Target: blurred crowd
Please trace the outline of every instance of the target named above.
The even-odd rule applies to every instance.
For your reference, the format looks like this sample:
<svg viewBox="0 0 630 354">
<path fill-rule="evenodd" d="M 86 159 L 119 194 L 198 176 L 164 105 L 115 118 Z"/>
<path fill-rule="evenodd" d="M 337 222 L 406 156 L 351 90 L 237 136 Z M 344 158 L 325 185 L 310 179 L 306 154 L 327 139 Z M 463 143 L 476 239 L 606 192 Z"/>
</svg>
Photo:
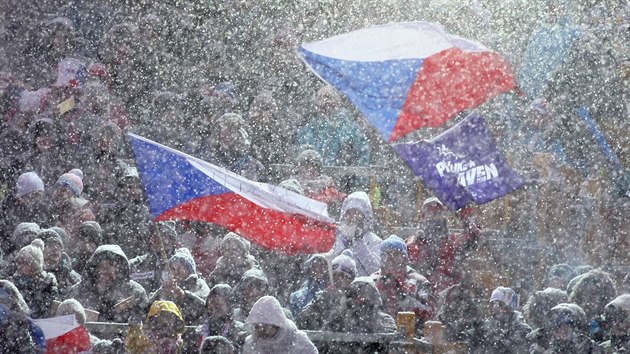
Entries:
<svg viewBox="0 0 630 354">
<path fill-rule="evenodd" d="M 312 343 L 303 329 L 348 333 L 394 333 L 398 312 L 414 312 L 416 336 L 422 336 L 425 321 L 440 320 L 445 326 L 445 340 L 464 342 L 474 353 L 622 353 L 630 349 L 630 281 L 623 266 L 630 263 L 630 224 L 626 221 L 630 205 L 630 136 L 628 132 L 630 76 L 630 6 L 623 0 L 458 1 L 250 1 L 8 0 L 0 3 L 0 329 L 0 352 L 97 353 L 263 353 L 372 352 L 386 349 L 383 344 Z M 519 93 L 501 96 L 481 107 L 511 163 L 527 177 L 527 186 L 503 200 L 450 213 L 438 198 L 419 196 L 413 179 L 389 178 L 379 189 L 378 204 L 391 207 L 400 224 L 416 228 L 413 236 L 402 238 L 387 232 L 366 177 L 333 178 L 325 173 L 326 166 L 385 166 L 396 172 L 402 166 L 348 102 L 307 70 L 294 53 L 296 45 L 369 25 L 408 20 L 440 21 L 447 31 L 479 41 L 503 54 L 516 70 Z M 125 133 L 130 131 L 223 167 L 254 181 L 270 182 L 325 203 L 338 222 L 334 247 L 324 254 L 290 256 L 262 248 L 219 226 L 200 222 L 153 222 Z M 523 286 L 510 282 L 482 294 L 468 262 L 485 241 L 482 224 L 543 248 L 543 280 Z M 46 341 L 33 319 L 75 314 L 80 327 L 60 337 Z M 99 338 L 85 327 L 85 322 L 129 323 L 129 331 L 118 338 Z M 580 121 L 581 108 L 606 138 L 610 151 Z M 408 139 L 427 137 L 431 129 L 411 134 Z M 285 167 L 280 181 L 270 170 Z"/>
</svg>

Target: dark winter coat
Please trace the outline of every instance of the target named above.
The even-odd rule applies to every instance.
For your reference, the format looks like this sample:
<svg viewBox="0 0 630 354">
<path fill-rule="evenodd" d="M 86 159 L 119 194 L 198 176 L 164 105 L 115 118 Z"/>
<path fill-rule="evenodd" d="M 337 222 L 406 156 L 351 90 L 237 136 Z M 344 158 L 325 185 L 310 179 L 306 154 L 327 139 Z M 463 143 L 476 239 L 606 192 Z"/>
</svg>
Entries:
<svg viewBox="0 0 630 354">
<path fill-rule="evenodd" d="M 31 311 L 31 318 L 39 318 L 52 317 L 52 308 L 53 300 L 59 300 L 59 292 L 57 282 L 54 274 L 43 271 L 33 276 L 14 276 L 10 279 L 20 292 Z"/>
<path fill-rule="evenodd" d="M 72 269 L 72 265 L 71 261 L 69 257 L 66 253 L 63 253 L 60 258 L 58 263 L 53 267 L 47 269 L 48 272 L 54 275 L 57 280 L 58 287 L 61 298 L 65 298 L 65 296 L 71 287 L 77 284 L 81 281 L 81 276 L 77 272 Z"/>
<path fill-rule="evenodd" d="M 485 320 L 480 329 L 474 337 L 471 347 L 473 353 L 478 354 L 527 353 L 529 349 L 529 344 L 526 338 L 531 329 L 524 321 L 521 314 L 515 311 L 506 323 L 502 323 L 492 318 Z"/>
<path fill-rule="evenodd" d="M 131 278 L 143 287 L 147 293 L 153 293 L 162 286 L 163 281 L 165 274 L 165 270 L 164 261 L 160 255 L 154 252 L 152 252 L 136 257 L 130 260 L 131 274 Z"/>
<path fill-rule="evenodd" d="M 174 299 L 165 297 L 163 287 L 161 287 L 155 292 L 150 295 L 149 303 L 159 300 L 166 300 L 173 301 L 181 311 L 184 321 L 188 325 L 198 325 L 205 313 L 205 300 L 210 290 L 205 281 L 196 274 L 191 274 L 188 278 L 183 281 L 182 284 L 178 284 L 185 294 L 182 299 Z"/>
<path fill-rule="evenodd" d="M 103 245 L 98 247 L 92 256 L 88 261 L 84 277 L 80 283 L 72 287 L 70 291 L 74 299 L 78 300 L 85 308 L 94 310 L 100 312 L 99 321 L 107 321 L 112 322 L 127 323 L 130 317 L 137 319 L 143 319 L 149 304 L 147 296 L 145 291 L 141 285 L 131 279 L 129 261 L 118 245 Z M 117 278 L 113 285 L 103 293 L 98 293 L 96 285 L 97 279 L 97 265 L 104 260 L 110 260 L 114 261 L 117 267 Z M 128 308 L 119 312 L 115 311 L 114 306 L 121 301 L 132 296 L 136 303 Z"/>
</svg>

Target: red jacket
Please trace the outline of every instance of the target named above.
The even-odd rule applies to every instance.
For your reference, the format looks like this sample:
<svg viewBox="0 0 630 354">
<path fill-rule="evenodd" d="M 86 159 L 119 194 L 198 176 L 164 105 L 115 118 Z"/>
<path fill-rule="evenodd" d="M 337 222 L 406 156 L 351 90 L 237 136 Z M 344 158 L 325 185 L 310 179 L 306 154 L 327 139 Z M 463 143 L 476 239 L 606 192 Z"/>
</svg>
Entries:
<svg viewBox="0 0 630 354">
<path fill-rule="evenodd" d="M 431 293 L 429 280 L 408 266 L 406 273 L 397 276 L 392 274 L 384 275 L 381 270 L 373 274 L 372 277 L 383 301 L 383 311 L 396 319 L 397 312 L 408 311 L 414 312 L 419 323 L 433 319 L 436 313 L 436 308 L 437 304 L 434 297 Z"/>
<path fill-rule="evenodd" d="M 435 294 L 459 282 L 461 275 L 458 269 L 454 269 L 456 264 L 456 257 L 475 242 L 479 236 L 479 231 L 469 231 L 462 234 L 450 234 L 440 242 L 437 248 L 437 258 L 435 264 L 429 264 L 431 257 L 429 248 L 425 239 L 415 236 L 409 238 L 405 240 L 409 257 L 409 264 L 426 276 L 428 280 L 432 283 Z"/>
</svg>

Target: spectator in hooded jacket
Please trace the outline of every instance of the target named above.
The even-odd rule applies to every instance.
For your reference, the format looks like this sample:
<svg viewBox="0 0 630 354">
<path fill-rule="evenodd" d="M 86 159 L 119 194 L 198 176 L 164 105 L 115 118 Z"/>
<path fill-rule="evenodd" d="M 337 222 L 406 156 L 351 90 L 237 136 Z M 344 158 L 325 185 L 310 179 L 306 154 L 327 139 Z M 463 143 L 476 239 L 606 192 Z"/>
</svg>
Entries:
<svg viewBox="0 0 630 354">
<path fill-rule="evenodd" d="M 237 284 L 234 289 L 237 307 L 235 309 L 233 314 L 235 319 L 242 322 L 246 319 L 253 305 L 260 297 L 271 294 L 271 288 L 268 279 L 263 271 L 258 269 L 251 269 L 244 273 L 242 278 Z"/>
<path fill-rule="evenodd" d="M 605 306 L 604 317 L 607 325 L 609 340 L 605 341 L 602 346 L 606 353 L 611 353 L 614 351 L 620 353 L 630 350 L 630 294 L 624 294 L 619 296 Z"/>
<path fill-rule="evenodd" d="M 145 254 L 145 245 L 150 240 L 151 222 L 150 212 L 145 202 L 143 188 L 136 168 L 127 167 L 118 181 L 113 200 L 106 204 L 101 205 L 96 214 L 97 219 L 104 229 L 104 234 L 107 235 L 107 243 L 114 244 L 118 244 L 128 256 L 132 258 Z"/>
<path fill-rule="evenodd" d="M 208 282 L 210 286 L 223 283 L 233 286 L 240 281 L 245 272 L 251 269 L 259 269 L 258 265 L 254 257 L 250 255 L 250 242 L 232 232 L 229 232 L 224 238 L 221 243 L 221 256 L 217 261 L 215 268 L 210 274 L 208 278 Z"/>
<path fill-rule="evenodd" d="M 205 281 L 197 275 L 195 262 L 189 250 L 185 248 L 179 248 L 169 260 L 169 272 L 168 277 L 164 284 L 157 290 L 151 294 L 149 300 L 151 303 L 158 300 L 166 300 L 174 302 L 181 310 L 186 325 L 194 325 L 199 324 L 204 313 L 204 300 L 208 295 L 209 289 Z"/>
<path fill-rule="evenodd" d="M 0 325 L 2 329 L 0 332 L 0 348 L 7 353 L 40 353 L 44 351 L 45 345 L 45 341 L 43 333 L 39 327 L 30 319 L 30 311 L 28 306 L 20 293 L 13 283 L 7 280 L 0 280 Z"/>
<path fill-rule="evenodd" d="M 578 277 L 573 286 L 569 288 L 569 302 L 574 303 L 581 307 L 584 311 L 588 320 L 589 335 L 592 339 L 602 343 L 605 336 L 605 331 L 602 326 L 605 321 L 603 317 L 605 306 L 617 297 L 616 285 L 609 274 L 598 269 L 594 269 Z"/>
<path fill-rule="evenodd" d="M 422 330 L 424 321 L 431 320 L 436 314 L 437 301 L 433 295 L 431 283 L 424 277 L 408 266 L 408 257 L 407 248 L 403 240 L 395 235 L 392 235 L 381 243 L 380 251 L 381 265 L 380 270 L 374 273 L 372 277 L 381 296 L 383 303 L 383 311 L 394 318 L 399 311 L 410 311 L 416 313 L 416 329 Z"/>
<path fill-rule="evenodd" d="M 316 294 L 312 301 L 307 304 L 297 317 L 297 323 L 299 328 L 309 330 L 321 330 L 330 317 L 332 313 L 336 311 L 338 307 L 342 306 L 345 301 L 346 292 L 352 282 L 355 278 L 357 273 L 356 264 L 352 258 L 344 254 L 334 257 L 331 263 L 332 269 L 332 284 Z"/>
<path fill-rule="evenodd" d="M 457 261 L 461 255 L 473 246 L 480 235 L 479 229 L 470 215 L 471 209 L 461 209 L 459 215 L 465 226 L 465 232 L 461 234 L 450 233 L 448 227 L 447 210 L 439 199 L 432 197 L 427 199 L 422 203 L 421 216 L 420 235 L 411 237 L 405 240 L 409 256 L 410 266 L 425 276 L 433 285 L 435 294 L 460 281 L 461 275 L 460 262 Z"/>
<path fill-rule="evenodd" d="M 543 348 L 547 348 L 550 341 L 549 324 L 549 319 L 548 312 L 555 306 L 559 304 L 568 302 L 568 296 L 565 291 L 554 288 L 548 288 L 542 291 L 537 291 L 530 295 L 527 301 L 523 307 L 524 318 L 528 325 L 533 329 L 527 337 L 528 341 L 538 347 Z"/>
<path fill-rule="evenodd" d="M 166 221 L 151 224 L 150 229 L 149 248 L 149 252 L 131 259 L 130 263 L 132 271 L 131 276 L 134 280 L 144 287 L 148 294 L 157 290 L 163 283 L 166 278 L 167 272 L 167 261 L 175 252 L 178 236 L 174 222 Z"/>
<path fill-rule="evenodd" d="M 77 272 L 72 269 L 72 263 L 69 256 L 65 252 L 64 244 L 60 235 L 52 229 L 44 229 L 37 235 L 45 244 L 43 256 L 46 271 L 54 275 L 57 281 L 60 295 L 62 298 L 66 295 L 68 290 L 74 285 L 80 282 L 81 277 Z"/>
<path fill-rule="evenodd" d="M 580 353 L 591 354 L 604 353 L 603 349 L 588 337 L 588 326 L 585 314 L 581 307 L 572 303 L 563 303 L 555 306 L 548 313 L 549 319 L 548 330 L 550 334 L 550 339 L 548 349 L 543 353 Z M 535 354 L 544 352 L 533 349 L 531 353 Z"/>
<path fill-rule="evenodd" d="M 339 225 L 337 228 L 336 240 L 333 248 L 333 256 L 337 256 L 345 250 L 351 251 L 351 256 L 355 262 L 359 276 L 368 276 L 377 271 L 380 267 L 380 247 L 382 240 L 372 231 L 373 217 L 372 207 L 367 193 L 363 192 L 354 192 L 345 199 L 342 205 Z"/>
<path fill-rule="evenodd" d="M 98 223 L 94 221 L 84 221 L 79 227 L 77 235 L 73 242 L 67 243 L 69 246 L 69 254 L 72 260 L 72 268 L 81 275 L 85 272 L 85 268 L 89 259 L 93 254 L 99 245 L 103 244 L 103 233 L 102 229 Z"/>
<path fill-rule="evenodd" d="M 357 333 L 392 333 L 396 331 L 396 326 L 393 318 L 380 310 L 382 303 L 381 296 L 372 279 L 368 277 L 357 277 L 346 290 L 346 300 L 343 306 L 337 309 L 328 320 L 324 327 L 327 330 L 336 332 Z"/>
<path fill-rule="evenodd" d="M 319 352 L 305 333 L 297 329 L 293 321 L 287 318 L 283 309 L 277 299 L 271 296 L 263 296 L 254 304 L 245 322 L 246 326 L 250 327 L 251 334 L 247 337 L 243 346 L 243 354 L 255 353 L 258 354 L 287 353 L 306 354 Z"/>
<path fill-rule="evenodd" d="M 304 264 L 304 273 L 306 273 L 306 279 L 301 288 L 290 295 L 288 303 L 288 307 L 295 319 L 303 308 L 312 301 L 317 293 L 325 289 L 328 285 L 328 263 L 324 255 L 320 254 L 314 254 Z"/>
<path fill-rule="evenodd" d="M 529 348 L 526 338 L 531 329 L 523 320 L 522 316 L 516 309 L 516 294 L 511 288 L 501 287 L 497 287 L 492 293 L 490 300 L 490 317 L 485 320 L 477 334 L 473 337 L 472 352 L 475 353 L 527 353 Z"/>
<path fill-rule="evenodd" d="M 81 282 L 71 288 L 70 294 L 86 308 L 99 312 L 99 321 L 126 323 L 131 319 L 137 320 L 141 318 L 148 304 L 148 300 L 145 290 L 138 283 L 131 279 L 129 261 L 118 245 L 102 245 L 97 248 L 88 262 Z"/>
<path fill-rule="evenodd" d="M 196 343 L 198 348 L 206 338 L 214 336 L 220 336 L 226 338 L 233 347 L 238 348 L 242 346 L 244 338 L 244 330 L 243 323 L 235 320 L 233 317 L 233 311 L 235 306 L 234 293 L 231 287 L 226 284 L 218 284 L 211 289 L 206 301 L 206 311 L 207 317 L 197 332 L 198 336 Z"/>
</svg>

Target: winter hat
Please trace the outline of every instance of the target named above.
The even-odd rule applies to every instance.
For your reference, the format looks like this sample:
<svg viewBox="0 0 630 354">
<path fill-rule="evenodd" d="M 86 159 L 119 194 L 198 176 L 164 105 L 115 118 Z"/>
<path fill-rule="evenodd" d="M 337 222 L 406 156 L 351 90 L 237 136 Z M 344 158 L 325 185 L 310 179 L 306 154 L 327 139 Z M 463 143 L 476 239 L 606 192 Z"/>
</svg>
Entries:
<svg viewBox="0 0 630 354">
<path fill-rule="evenodd" d="M 68 172 L 59 177 L 55 185 L 59 187 L 61 186 L 65 186 L 69 188 L 73 192 L 75 196 L 79 197 L 83 190 L 83 183 L 81 178 L 77 174 Z"/>
<path fill-rule="evenodd" d="M 64 244 L 67 243 L 68 239 L 68 236 L 66 232 L 63 228 L 55 226 L 48 228 L 54 231 L 59 235 L 62 240 Z"/>
<path fill-rule="evenodd" d="M 299 182 L 295 179 L 289 179 L 282 181 L 279 185 L 279 187 L 283 188 L 298 194 L 303 195 L 304 195 L 304 192 Z"/>
<path fill-rule="evenodd" d="M 64 246 L 64 243 L 62 238 L 59 234 L 59 233 L 52 229 L 44 229 L 40 231 L 40 233 L 36 236 L 40 239 L 46 244 L 53 243 L 53 242 L 58 244 L 63 250 Z"/>
<path fill-rule="evenodd" d="M 216 285 L 211 288 L 206 299 L 206 308 L 208 305 L 208 301 L 213 297 L 218 297 L 226 301 L 230 309 L 233 306 L 235 301 L 235 295 L 233 290 L 230 285 L 221 283 Z"/>
<path fill-rule="evenodd" d="M 0 279 L 0 304 L 8 308 L 13 311 L 21 313 L 25 315 L 30 315 L 30 310 L 28 306 L 24 300 L 22 295 L 13 283 L 8 280 Z"/>
<path fill-rule="evenodd" d="M 85 64 L 81 61 L 75 58 L 66 58 L 59 63 L 57 69 L 57 79 L 54 86 L 59 87 L 77 87 L 82 86 L 86 79 L 87 75 L 87 69 Z"/>
<path fill-rule="evenodd" d="M 93 221 L 84 221 L 79 227 L 78 237 L 85 240 L 89 241 L 99 246 L 102 242 L 102 228 L 97 222 Z"/>
<path fill-rule="evenodd" d="M 21 248 L 16 255 L 16 259 L 23 259 L 29 263 L 37 272 L 41 272 L 43 268 L 44 261 L 43 254 L 43 250 L 44 246 L 42 241 L 39 239 L 35 239 L 32 243 L 28 245 Z"/>
<path fill-rule="evenodd" d="M 229 232 L 223 239 L 221 243 L 221 249 L 222 249 L 227 246 L 228 242 L 234 244 L 246 254 L 249 254 L 250 249 L 251 245 L 248 241 L 235 233 L 231 232 Z"/>
<path fill-rule="evenodd" d="M 434 197 L 430 197 L 426 199 L 425 199 L 422 204 L 422 208 L 424 208 L 424 207 L 432 204 L 436 204 L 440 206 L 443 206 L 443 204 L 438 198 Z"/>
<path fill-rule="evenodd" d="M 313 149 L 307 149 L 303 151 L 298 155 L 298 166 L 302 167 L 303 166 L 311 166 L 321 171 L 323 164 L 323 160 L 322 156 L 318 152 Z"/>
<path fill-rule="evenodd" d="M 86 317 L 84 308 L 78 300 L 72 299 L 66 299 L 59 305 L 56 311 L 56 316 L 61 316 L 74 314 L 76 318 L 78 323 L 82 326 L 86 323 Z"/>
<path fill-rule="evenodd" d="M 574 278 L 576 274 L 572 267 L 566 264 L 558 264 L 553 266 L 552 266 L 549 271 L 547 276 L 548 278 L 549 279 L 553 277 L 559 277 L 563 278 L 567 280 L 567 282 Z"/>
<path fill-rule="evenodd" d="M 175 227 L 175 223 L 172 221 L 161 221 L 154 224 L 159 230 L 160 234 L 162 237 L 166 237 L 173 242 L 177 242 L 177 232 Z"/>
<path fill-rule="evenodd" d="M 236 350 L 230 341 L 226 338 L 222 336 L 207 336 L 203 341 L 200 348 L 200 353 L 230 353 L 228 352 L 236 353 Z"/>
<path fill-rule="evenodd" d="M 70 173 L 74 174 L 80 178 L 82 181 L 84 177 L 83 171 L 77 168 L 73 168 L 75 169 L 71 169 L 68 173 Z"/>
<path fill-rule="evenodd" d="M 196 266 L 195 261 L 189 250 L 186 248 L 180 248 L 175 251 L 173 256 L 169 260 L 169 264 L 173 266 L 173 263 L 178 262 L 183 265 L 184 265 L 187 270 L 189 275 L 196 274 Z"/>
<path fill-rule="evenodd" d="M 498 301 L 502 302 L 508 307 L 513 310 L 515 310 L 517 305 L 517 298 L 515 292 L 511 288 L 507 287 L 498 287 L 493 291 L 489 302 Z"/>
<path fill-rule="evenodd" d="M 549 311 L 549 315 L 556 321 L 561 321 L 566 324 L 573 328 L 586 332 L 588 324 L 587 323 L 587 317 L 583 309 L 578 305 L 574 303 L 562 303 L 555 306 Z"/>
<path fill-rule="evenodd" d="M 17 196 L 20 197 L 36 191 L 44 191 L 44 184 L 40 177 L 38 176 L 36 172 L 27 172 L 22 174 L 18 178 L 16 188 Z"/>
<path fill-rule="evenodd" d="M 18 247 L 24 246 L 30 243 L 34 239 L 36 238 L 41 229 L 38 224 L 34 223 L 20 223 L 16 228 L 12 236 L 13 243 Z"/>
<path fill-rule="evenodd" d="M 529 108 L 530 111 L 535 111 L 545 116 L 549 116 L 550 114 L 548 104 L 544 99 L 540 98 L 539 98 L 532 101 Z"/>
<path fill-rule="evenodd" d="M 397 250 L 403 254 L 407 260 L 408 257 L 407 247 L 404 242 L 401 238 L 395 235 L 392 235 L 381 243 L 380 250 L 381 255 L 388 250 Z"/>
<path fill-rule="evenodd" d="M 357 273 L 357 269 L 355 261 L 351 258 L 345 254 L 341 254 L 332 260 L 332 268 L 333 272 L 341 272 L 354 278 L 355 278 Z"/>
<path fill-rule="evenodd" d="M 169 313 L 175 316 L 176 318 L 177 331 L 182 334 L 185 330 L 185 324 L 180 310 L 174 302 L 162 300 L 158 300 L 153 302 L 149 310 L 145 321 L 147 330 L 151 331 L 154 326 L 158 324 L 152 321 L 157 317 L 163 314 Z"/>
</svg>

